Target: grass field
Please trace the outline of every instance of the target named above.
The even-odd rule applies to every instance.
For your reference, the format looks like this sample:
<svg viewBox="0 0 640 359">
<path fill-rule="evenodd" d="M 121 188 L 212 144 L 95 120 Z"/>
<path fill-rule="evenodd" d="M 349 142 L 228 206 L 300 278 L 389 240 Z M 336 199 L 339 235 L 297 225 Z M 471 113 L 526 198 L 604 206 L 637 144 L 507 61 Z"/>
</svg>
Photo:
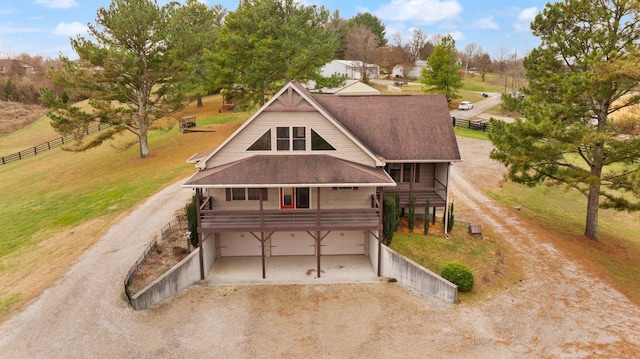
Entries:
<svg viewBox="0 0 640 359">
<path fill-rule="evenodd" d="M 5 165 L 0 166 L 0 197 L 2 201 L 0 217 L 5 219 L 0 227 L 0 320 L 36 296 L 71 266 L 83 251 L 95 243 L 116 219 L 161 188 L 194 172 L 194 166 L 186 163 L 186 159 L 196 152 L 211 149 L 222 141 L 248 117 L 247 113 L 217 113 L 221 106 L 220 97 L 208 98 L 205 109 L 187 108 L 185 114 L 197 116 L 198 126 L 207 126 L 216 132 L 179 133 L 177 126 L 168 131 L 153 131 L 149 137 L 151 156 L 141 161 L 137 145 L 124 151 L 116 150 L 108 144 L 83 152 L 75 153 L 56 149 Z M 50 139 L 52 133 L 46 117 L 13 134 L 0 138 L 0 148 L 5 148 Z M 116 144 L 131 141 L 131 135 L 125 135 L 115 140 Z"/>
</svg>

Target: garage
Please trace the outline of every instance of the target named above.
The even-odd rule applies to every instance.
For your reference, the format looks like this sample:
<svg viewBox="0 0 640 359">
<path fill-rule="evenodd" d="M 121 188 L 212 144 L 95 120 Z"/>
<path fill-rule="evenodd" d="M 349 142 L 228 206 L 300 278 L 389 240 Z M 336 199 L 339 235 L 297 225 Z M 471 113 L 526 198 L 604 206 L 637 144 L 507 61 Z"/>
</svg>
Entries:
<svg viewBox="0 0 640 359">
<path fill-rule="evenodd" d="M 220 256 L 261 256 L 261 243 L 254 236 L 249 233 L 229 232 L 231 233 L 224 233 L 220 234 Z"/>
<path fill-rule="evenodd" d="M 321 255 L 344 255 L 365 254 L 365 244 L 364 233 L 359 231 L 332 231 L 322 240 Z"/>
<path fill-rule="evenodd" d="M 315 255 L 315 241 L 307 232 L 275 232 L 271 238 L 271 255 L 274 256 L 301 255 Z"/>
</svg>

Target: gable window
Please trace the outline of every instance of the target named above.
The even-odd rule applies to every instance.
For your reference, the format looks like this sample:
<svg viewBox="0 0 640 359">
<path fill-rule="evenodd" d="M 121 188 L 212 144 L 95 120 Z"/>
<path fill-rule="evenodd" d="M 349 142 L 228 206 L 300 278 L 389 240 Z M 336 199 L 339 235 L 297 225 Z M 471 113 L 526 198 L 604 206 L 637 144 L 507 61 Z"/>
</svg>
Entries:
<svg viewBox="0 0 640 359">
<path fill-rule="evenodd" d="M 288 127 L 277 127 L 276 131 L 277 137 L 277 150 L 280 151 L 288 151 L 290 147 L 289 148 L 290 136 L 290 128 Z"/>
<path fill-rule="evenodd" d="M 276 127 L 276 135 L 277 151 L 304 151 L 306 148 L 306 127 Z"/>
<path fill-rule="evenodd" d="M 270 151 L 271 149 L 271 129 L 270 129 L 266 132 L 247 149 L 249 151 Z"/>
<path fill-rule="evenodd" d="M 315 131 L 311 128 L 311 150 L 335 150 L 335 148 L 330 144 L 322 137 Z"/>
</svg>

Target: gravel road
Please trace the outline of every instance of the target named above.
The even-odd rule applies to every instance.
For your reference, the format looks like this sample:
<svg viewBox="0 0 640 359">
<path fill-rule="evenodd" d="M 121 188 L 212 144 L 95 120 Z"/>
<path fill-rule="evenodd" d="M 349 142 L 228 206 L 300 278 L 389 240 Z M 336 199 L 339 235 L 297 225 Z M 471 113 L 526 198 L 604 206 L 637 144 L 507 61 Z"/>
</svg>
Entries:
<svg viewBox="0 0 640 359">
<path fill-rule="evenodd" d="M 480 223 L 505 237 L 517 250 L 525 265 L 526 278 L 483 302 L 441 306 L 394 283 L 311 285 L 202 286 L 193 288 L 170 302 L 146 311 L 132 311 L 121 298 L 123 277 L 154 233 L 171 218 L 175 209 L 192 194 L 175 183 L 155 195 L 112 228 L 97 244 L 85 253 L 69 272 L 25 310 L 0 326 L 0 358 L 418 358 L 631 358 L 640 356 L 640 308 L 553 247 L 553 235 L 519 217 L 516 210 L 500 206 L 483 194 L 483 188 L 497 186 L 502 168 L 488 159 L 490 143 L 460 138 L 459 143 L 465 162 L 453 166 L 452 192 L 457 205 L 456 214 L 463 220 Z"/>
</svg>

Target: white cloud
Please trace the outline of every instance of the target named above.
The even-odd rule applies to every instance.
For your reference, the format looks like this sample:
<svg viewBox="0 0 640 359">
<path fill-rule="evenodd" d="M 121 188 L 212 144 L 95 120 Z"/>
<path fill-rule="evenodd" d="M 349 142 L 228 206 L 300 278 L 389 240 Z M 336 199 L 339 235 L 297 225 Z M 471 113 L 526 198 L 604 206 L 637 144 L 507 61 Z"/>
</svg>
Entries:
<svg viewBox="0 0 640 359">
<path fill-rule="evenodd" d="M 530 24 L 538 13 L 539 11 L 537 7 L 527 8 L 522 10 L 519 15 L 517 22 L 513 25 L 517 32 L 525 32 L 530 30 Z"/>
<path fill-rule="evenodd" d="M 377 10 L 375 15 L 384 20 L 397 21 L 408 21 L 420 24 L 432 24 L 443 21 L 451 20 L 456 18 L 461 13 L 463 9 L 460 3 L 456 0 L 391 0 L 390 4 L 383 5 Z"/>
<path fill-rule="evenodd" d="M 453 39 L 457 42 L 461 41 L 466 40 L 466 39 L 463 33 L 459 31 L 454 31 L 449 33 L 449 35 L 451 35 Z"/>
<path fill-rule="evenodd" d="M 75 21 L 75 22 L 69 24 L 62 22 L 58 24 L 53 32 L 55 35 L 70 36 L 74 36 L 80 34 L 87 33 L 87 26 L 79 22 Z"/>
<path fill-rule="evenodd" d="M 487 17 L 478 19 L 473 22 L 473 27 L 475 28 L 482 29 L 486 29 L 499 30 L 500 28 L 498 24 L 494 21 L 492 16 Z"/>
<path fill-rule="evenodd" d="M 75 0 L 36 0 L 35 2 L 38 4 L 42 5 L 49 8 L 60 8 L 58 9 L 75 7 L 79 6 L 78 2 Z"/>
</svg>

